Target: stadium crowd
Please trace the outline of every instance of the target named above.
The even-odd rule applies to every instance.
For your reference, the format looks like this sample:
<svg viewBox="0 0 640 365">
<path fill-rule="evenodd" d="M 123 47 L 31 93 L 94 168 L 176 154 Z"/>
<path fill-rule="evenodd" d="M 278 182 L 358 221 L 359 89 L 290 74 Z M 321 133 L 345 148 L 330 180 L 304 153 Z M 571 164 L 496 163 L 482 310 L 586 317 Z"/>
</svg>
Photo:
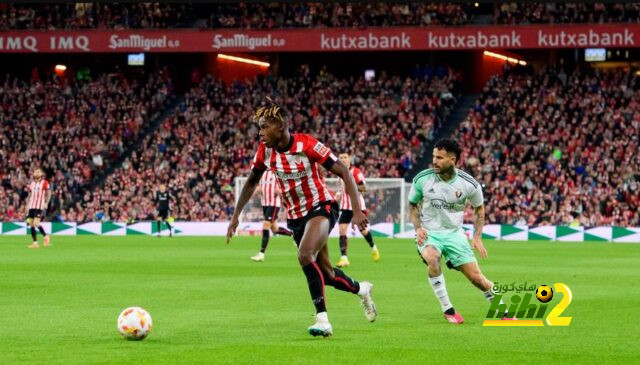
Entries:
<svg viewBox="0 0 640 365">
<path fill-rule="evenodd" d="M 493 223 L 538 225 L 551 224 L 640 226 L 640 157 L 638 153 L 640 133 L 640 79 L 632 73 L 619 70 L 610 72 L 582 71 L 578 69 L 571 73 L 549 68 L 534 75 L 508 73 L 503 76 L 493 78 L 487 85 L 481 98 L 454 136 L 462 142 L 464 151 L 462 167 L 484 182 L 488 221 Z"/>
<path fill-rule="evenodd" d="M 552 3 L 521 2 L 517 3 L 506 3 L 496 4 L 494 8 L 494 22 L 497 24 L 542 24 L 565 23 L 636 23 L 640 21 L 640 3 L 625 2 L 607 3 L 600 2 L 566 3 L 562 2 Z"/>
<path fill-rule="evenodd" d="M 180 4 L 160 3 L 102 3 L 81 2 L 53 4 L 0 4 L 0 30 L 17 29 L 100 29 L 179 28 L 186 27 L 264 29 L 289 28 L 418 26 L 437 25 L 452 26 L 469 24 L 479 10 L 470 3 L 440 3 L 400 2 L 396 3 L 298 2 L 202 4 L 184 3 Z M 566 3 L 562 2 L 540 3 L 506 3 L 493 4 L 493 24 L 612 23 L 632 23 L 640 21 L 640 3 Z"/>
<path fill-rule="evenodd" d="M 26 186 L 35 167 L 42 167 L 54 193 L 50 207 L 62 219 L 72 221 L 92 212 L 83 212 L 73 208 L 68 211 L 63 209 L 77 199 L 81 188 L 95 177 L 98 170 L 103 170 L 119 157 L 121 153 L 135 141 L 139 133 L 153 114 L 161 110 L 167 97 L 171 92 L 171 83 L 158 75 L 152 76 L 146 81 L 129 80 L 121 73 L 102 74 L 94 80 L 73 81 L 53 75 L 42 78 L 35 77 L 28 82 L 8 75 L 0 84 L 0 207 L 0 220 L 22 220 L 26 213 Z"/>
<path fill-rule="evenodd" d="M 37 4 L 4 3 L 0 5 L 0 30 L 15 29 L 35 29 L 39 30 L 74 29 L 118 29 L 141 28 L 165 28 L 190 27 L 194 20 L 193 5 L 188 3 L 179 4 L 159 3 L 103 3 L 77 2 L 79 3 Z"/>
<path fill-rule="evenodd" d="M 265 96 L 275 96 L 290 109 L 293 130 L 314 134 L 337 152 L 351 152 L 355 165 L 360 167 L 368 177 L 401 177 L 410 168 L 420 150 L 423 141 L 433 138 L 433 131 L 441 122 L 453 100 L 453 94 L 457 87 L 459 75 L 444 68 L 442 77 L 416 79 L 382 75 L 374 81 L 366 81 L 362 78 L 339 79 L 324 70 L 313 76 L 307 67 L 301 67 L 296 76 L 285 78 L 260 78 L 255 81 L 227 85 L 209 76 L 185 95 L 184 101 L 175 115 L 165 121 L 156 133 L 146 138 L 141 149 L 133 153 L 123 166 L 107 179 L 102 189 L 89 193 L 85 200 L 95 213 L 108 202 L 110 211 L 99 216 L 124 221 L 151 219 L 156 214 L 153 195 L 159 184 L 166 183 L 178 203 L 173 205 L 172 217 L 182 220 L 225 220 L 231 215 L 234 203 L 233 179 L 237 176 L 246 176 L 258 141 L 256 125 L 250 121 L 255 107 L 265 100 Z"/>
<path fill-rule="evenodd" d="M 219 5 L 210 12 L 207 27 L 214 28 L 250 28 L 257 29 L 262 28 L 271 29 L 275 28 L 348 27 L 409 26 L 438 25 L 462 25 L 468 23 L 469 17 L 467 10 L 470 6 L 466 4 L 456 3 L 356 3 L 330 2 L 314 2 L 286 3 L 282 2 L 265 4 L 255 3 L 243 3 Z"/>
</svg>

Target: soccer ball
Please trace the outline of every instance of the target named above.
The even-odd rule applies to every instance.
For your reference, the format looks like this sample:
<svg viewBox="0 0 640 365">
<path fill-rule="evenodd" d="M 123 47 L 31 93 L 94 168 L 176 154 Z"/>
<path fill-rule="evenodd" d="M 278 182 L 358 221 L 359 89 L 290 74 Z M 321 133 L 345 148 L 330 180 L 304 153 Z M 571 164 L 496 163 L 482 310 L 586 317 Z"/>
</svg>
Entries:
<svg viewBox="0 0 640 365">
<path fill-rule="evenodd" d="M 540 302 L 545 303 L 549 302 L 552 299 L 553 295 L 553 290 L 550 286 L 546 285 L 542 285 L 536 289 L 536 297 Z"/>
<path fill-rule="evenodd" d="M 117 325 L 119 330 L 123 337 L 129 340 L 141 340 L 148 336 L 152 329 L 152 319 L 149 313 L 140 307 L 129 307 L 122 311 L 118 318 Z"/>
</svg>

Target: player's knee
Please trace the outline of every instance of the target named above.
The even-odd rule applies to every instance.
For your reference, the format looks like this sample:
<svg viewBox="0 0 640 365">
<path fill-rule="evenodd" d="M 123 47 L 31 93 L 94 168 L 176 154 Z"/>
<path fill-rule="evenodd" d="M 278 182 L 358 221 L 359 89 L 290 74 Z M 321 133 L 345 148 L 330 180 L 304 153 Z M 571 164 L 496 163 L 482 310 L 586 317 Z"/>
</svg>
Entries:
<svg viewBox="0 0 640 365">
<path fill-rule="evenodd" d="M 425 261 L 430 268 L 439 268 L 440 258 L 439 256 L 427 256 L 425 259 Z"/>
<path fill-rule="evenodd" d="M 301 266 L 305 266 L 311 264 L 314 260 L 314 256 L 312 252 L 307 250 L 300 249 L 298 252 L 298 260 Z"/>
<path fill-rule="evenodd" d="M 441 274 L 441 269 L 438 261 L 435 261 L 432 265 L 428 264 L 428 271 L 431 277 L 436 276 L 437 276 Z"/>
</svg>

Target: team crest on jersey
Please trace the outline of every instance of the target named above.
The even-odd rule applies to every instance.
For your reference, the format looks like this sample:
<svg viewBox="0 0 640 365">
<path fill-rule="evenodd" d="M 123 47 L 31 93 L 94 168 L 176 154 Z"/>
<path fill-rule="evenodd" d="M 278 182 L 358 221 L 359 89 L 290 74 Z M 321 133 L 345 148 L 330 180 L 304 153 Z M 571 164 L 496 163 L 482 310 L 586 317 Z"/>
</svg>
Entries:
<svg viewBox="0 0 640 365">
<path fill-rule="evenodd" d="M 315 145 L 314 149 L 320 156 L 324 157 L 330 152 L 329 148 L 320 142 L 319 142 Z"/>
<path fill-rule="evenodd" d="M 457 199 L 460 199 L 461 195 L 462 197 L 462 192 L 460 191 L 456 191 L 455 194 Z"/>
</svg>

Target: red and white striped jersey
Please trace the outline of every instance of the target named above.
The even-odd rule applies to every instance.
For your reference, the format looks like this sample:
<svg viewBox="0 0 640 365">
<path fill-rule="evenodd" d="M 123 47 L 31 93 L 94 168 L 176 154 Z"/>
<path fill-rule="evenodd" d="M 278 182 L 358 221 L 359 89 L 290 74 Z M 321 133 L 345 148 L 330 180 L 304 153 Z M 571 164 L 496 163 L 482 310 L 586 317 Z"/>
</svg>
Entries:
<svg viewBox="0 0 640 365">
<path fill-rule="evenodd" d="M 306 134 L 292 134 L 290 144 L 285 152 L 280 152 L 273 148 L 267 148 L 263 141 L 259 145 L 252 164 L 252 169 L 259 171 L 271 170 L 275 173 L 282 194 L 282 198 L 287 211 L 287 219 L 296 219 L 304 217 L 317 204 L 324 201 L 334 201 L 333 195 L 326 184 L 323 176 L 319 173 L 318 163 L 329 169 L 337 159 L 330 149 L 310 135 Z"/>
<path fill-rule="evenodd" d="M 270 170 L 266 170 L 262 176 L 260 183 L 262 196 L 261 201 L 262 206 L 268 206 L 281 207 L 281 200 L 279 194 L 276 192 L 277 188 L 277 179 L 275 174 Z"/>
<path fill-rule="evenodd" d="M 27 204 L 27 209 L 38 209 L 42 210 L 46 209 L 46 194 L 49 187 L 49 181 L 43 179 L 39 181 L 33 181 L 26 187 L 30 193 Z"/>
<path fill-rule="evenodd" d="M 340 210 L 352 210 L 352 206 L 350 198 L 347 192 L 343 181 L 341 181 L 341 191 Z M 350 169 L 350 171 L 357 185 L 365 184 L 365 179 L 364 175 L 360 169 L 352 166 Z M 362 211 L 366 210 L 364 198 L 360 192 L 358 192 L 359 199 L 360 205 Z"/>
</svg>

